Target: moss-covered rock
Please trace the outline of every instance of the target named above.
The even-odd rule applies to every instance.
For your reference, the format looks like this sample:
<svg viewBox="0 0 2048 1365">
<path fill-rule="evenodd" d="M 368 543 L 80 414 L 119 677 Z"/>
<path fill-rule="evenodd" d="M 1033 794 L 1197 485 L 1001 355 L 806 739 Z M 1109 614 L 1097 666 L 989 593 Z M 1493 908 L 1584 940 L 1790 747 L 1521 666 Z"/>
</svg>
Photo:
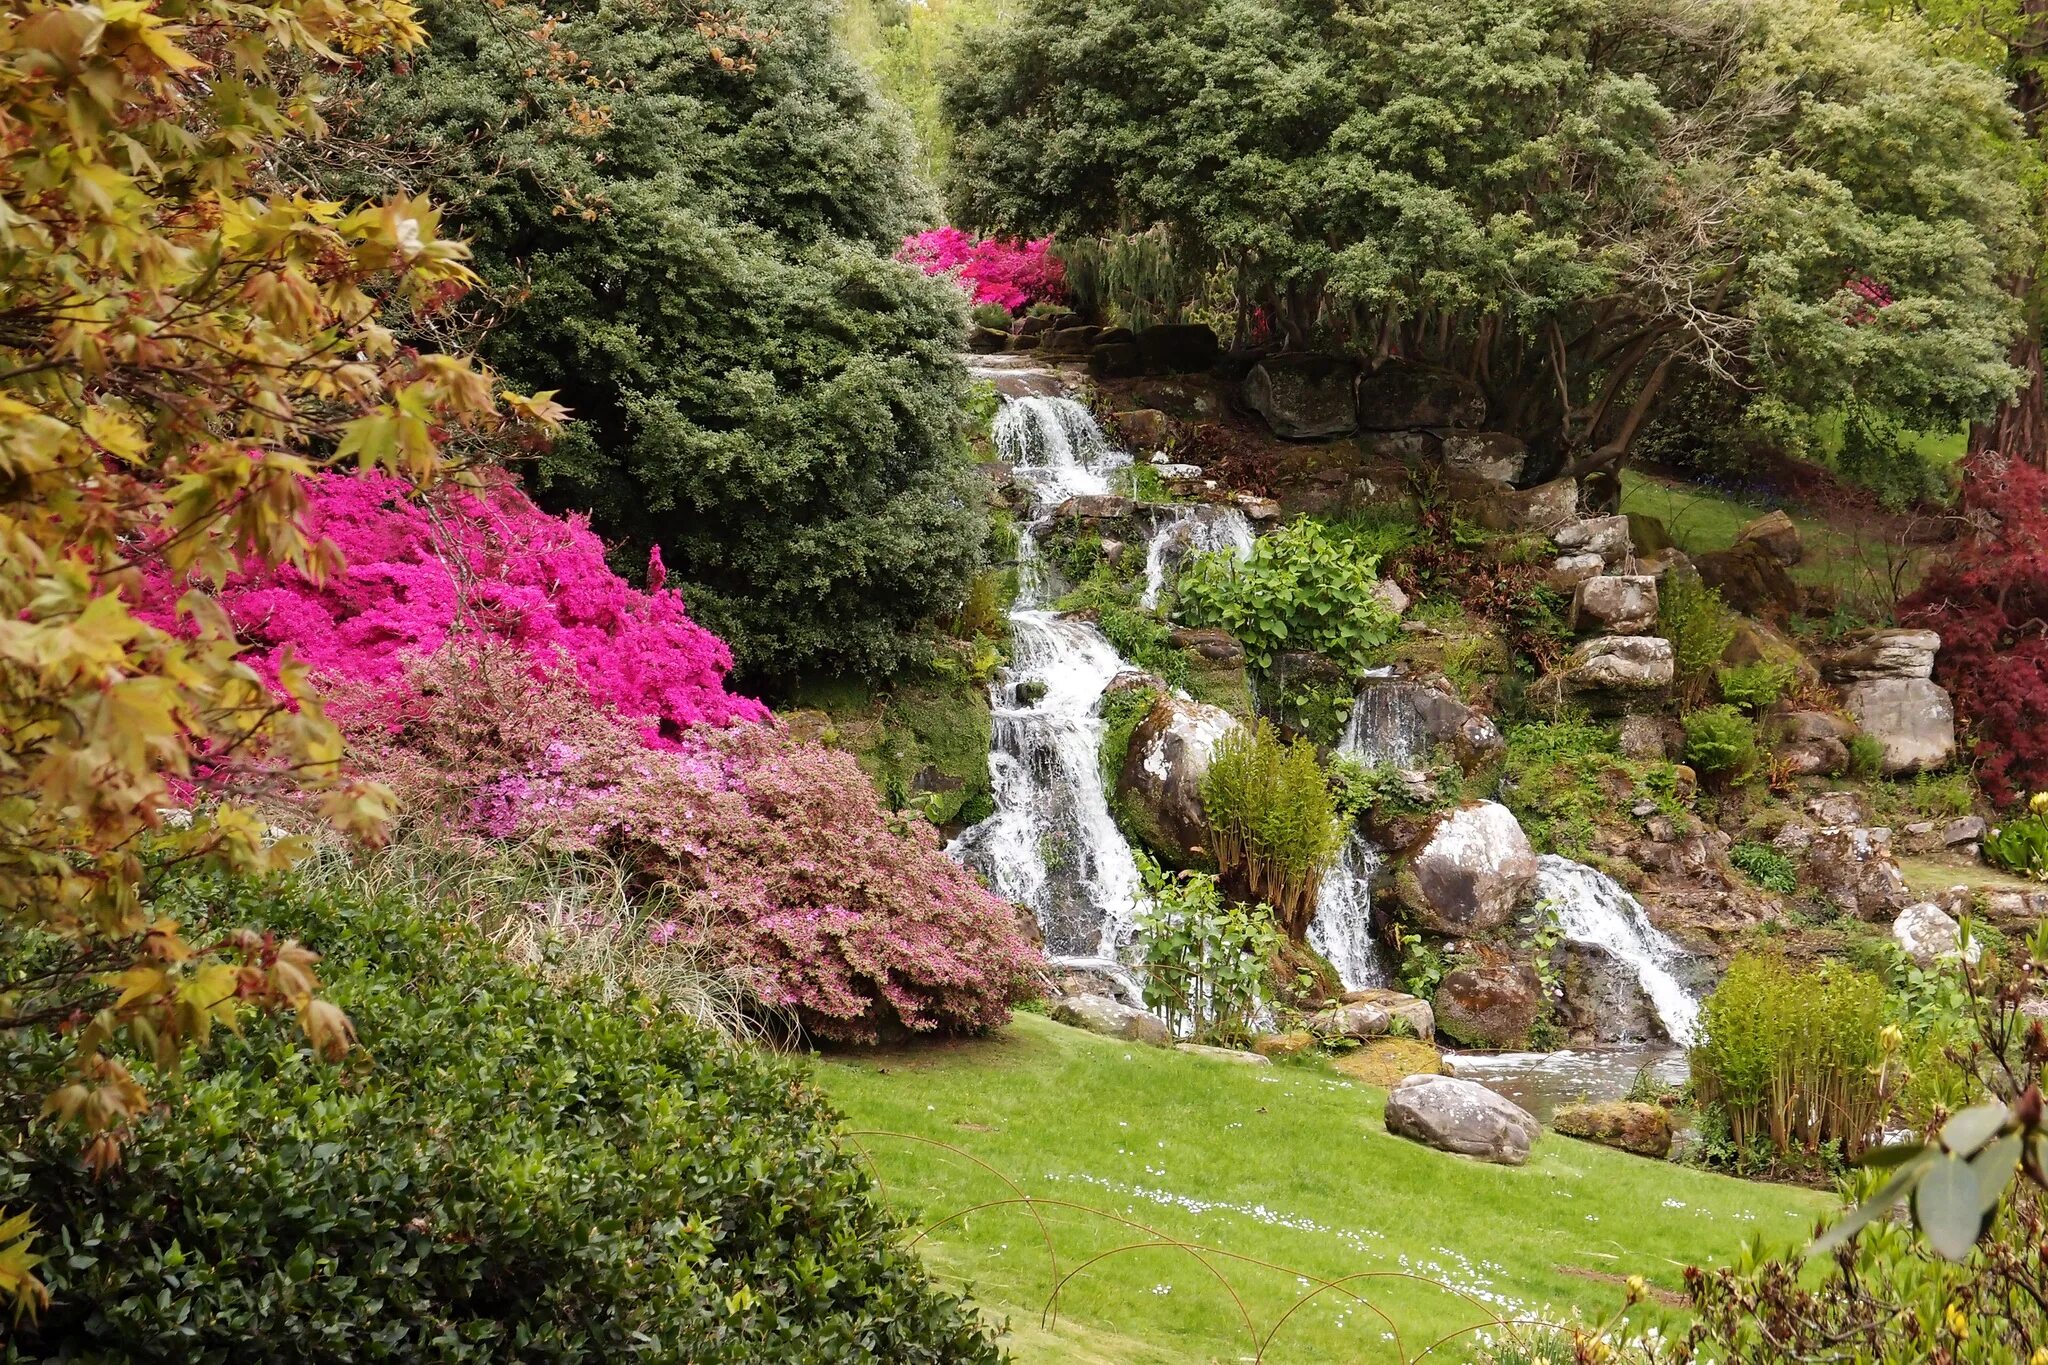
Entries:
<svg viewBox="0 0 2048 1365">
<path fill-rule="evenodd" d="M 1367 1084 L 1389 1088 L 1410 1075 L 1445 1075 L 1445 1065 L 1441 1053 L 1429 1043 L 1411 1039 L 1383 1037 L 1336 1057 L 1333 1066 L 1343 1074 Z"/>
<path fill-rule="evenodd" d="M 1660 1159 L 1669 1155 L 1673 1138 L 1669 1113 L 1660 1106 L 1639 1102 L 1615 1101 L 1570 1106 L 1560 1109 L 1554 1116 L 1553 1125 L 1557 1133 Z"/>
</svg>

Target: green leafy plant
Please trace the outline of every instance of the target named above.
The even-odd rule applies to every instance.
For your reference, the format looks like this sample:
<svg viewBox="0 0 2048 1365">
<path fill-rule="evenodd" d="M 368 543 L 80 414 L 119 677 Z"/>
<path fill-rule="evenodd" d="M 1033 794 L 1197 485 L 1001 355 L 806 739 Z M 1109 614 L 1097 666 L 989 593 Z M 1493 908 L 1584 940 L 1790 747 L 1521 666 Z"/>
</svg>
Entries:
<svg viewBox="0 0 2048 1365">
<path fill-rule="evenodd" d="M 1847 744 L 1849 755 L 1849 772 L 1854 776 L 1864 778 L 1877 777 L 1882 773 L 1885 759 L 1885 749 L 1881 740 L 1874 736 L 1860 733 L 1851 738 Z"/>
<path fill-rule="evenodd" d="M 1694 573 L 1678 572 L 1665 575 L 1660 584 L 1658 632 L 1673 645 L 1677 692 L 1683 701 L 1695 702 L 1704 696 L 1723 655 L 1736 634 L 1736 620 L 1716 589 L 1708 588 Z"/>
<path fill-rule="evenodd" d="M 1752 774 L 1759 763 L 1755 724 L 1732 706 L 1722 704 L 1687 713 L 1683 718 L 1686 737 L 1685 755 L 1688 763 L 1700 773 L 1727 782 L 1740 782 Z"/>
<path fill-rule="evenodd" d="M 1284 943 L 1268 907 L 1227 901 L 1214 875 L 1196 871 L 1168 872 L 1143 853 L 1136 855 L 1150 903 L 1140 917 L 1138 938 L 1142 945 L 1146 1004 L 1161 1012 L 1174 1032 L 1225 1045 L 1241 1045 L 1250 1039 L 1253 1021 L 1271 985 L 1271 967 Z"/>
<path fill-rule="evenodd" d="M 1098 710 L 1105 726 L 1098 750 L 1099 766 L 1105 789 L 1113 792 L 1133 734 L 1153 705 L 1157 695 L 1147 689 L 1127 688 L 1110 693 L 1101 700 Z"/>
<path fill-rule="evenodd" d="M 1735 843 L 1730 852 L 1730 861 L 1754 882 L 1765 890 L 1784 895 L 1792 894 L 1797 888 L 1796 866 L 1788 856 L 1769 844 L 1751 841 Z"/>
<path fill-rule="evenodd" d="M 1797 670 L 1791 663 L 1760 661 L 1753 664 L 1721 669 L 1716 674 L 1719 692 L 1723 701 L 1751 713 L 1760 711 L 1776 702 L 1792 688 L 1797 678 Z"/>
<path fill-rule="evenodd" d="M 970 310 L 970 317 L 977 326 L 991 330 L 1007 332 L 1011 326 L 1012 318 L 1009 310 L 1001 304 L 975 304 Z"/>
<path fill-rule="evenodd" d="M 1407 992 L 1423 999 L 1430 999 L 1451 965 L 1442 949 L 1430 943 L 1418 935 L 1397 931 L 1401 935 L 1397 946 L 1401 954 L 1398 973 Z"/>
<path fill-rule="evenodd" d="M 1332 658 L 1353 678 L 1370 666 L 1374 652 L 1393 638 L 1396 619 L 1376 594 L 1378 556 L 1361 548 L 1352 538 L 1306 517 L 1258 539 L 1250 557 L 1241 561 L 1227 551 L 1199 555 L 1182 572 L 1178 586 L 1181 613 L 1191 624 L 1226 628 L 1244 644 L 1249 661 L 1260 671 L 1269 670 L 1281 650 L 1310 649 Z"/>
<path fill-rule="evenodd" d="M 1283 743 L 1269 722 L 1260 717 L 1253 725 L 1232 729 L 1216 745 L 1202 787 L 1205 812 L 1214 833 L 1213 848 L 1221 873 L 1251 897 L 1273 906 L 1276 919 L 1291 938 L 1301 942 L 1313 913 L 1322 876 L 1341 848 L 1346 832 L 1329 782 L 1312 744 L 1304 740 Z"/>
<path fill-rule="evenodd" d="M 1989 831 L 1982 843 L 1982 851 L 1986 860 L 2005 870 L 2038 880 L 2048 881 L 2048 793 L 2036 793 L 2029 800 L 2025 812 L 2004 820 Z"/>
<path fill-rule="evenodd" d="M 1589 857 L 1602 825 L 1627 814 L 1616 810 L 1616 791 L 1654 801 L 1662 813 L 1676 817 L 1684 809 L 1676 797 L 1675 771 L 1668 762 L 1628 759 L 1619 753 L 1618 737 L 1614 728 L 1579 719 L 1522 724 L 1508 728 L 1499 799 L 1512 809 L 1537 847 L 1575 858 Z"/>
</svg>

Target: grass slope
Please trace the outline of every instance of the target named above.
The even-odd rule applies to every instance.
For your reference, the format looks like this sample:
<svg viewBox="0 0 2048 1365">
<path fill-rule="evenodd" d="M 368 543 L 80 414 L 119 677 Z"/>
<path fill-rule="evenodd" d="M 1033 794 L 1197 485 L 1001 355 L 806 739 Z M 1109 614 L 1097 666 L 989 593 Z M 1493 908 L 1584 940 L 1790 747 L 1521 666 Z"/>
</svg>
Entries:
<svg viewBox="0 0 2048 1365">
<path fill-rule="evenodd" d="M 921 1229 L 953 1215 L 920 1244 L 937 1273 L 970 1284 L 983 1307 L 1010 1320 L 1010 1346 L 1022 1362 L 1336 1362 L 1410 1360 L 1437 1338 L 1484 1321 L 1497 1310 L 1604 1316 L 1622 1303 L 1621 1277 L 1638 1272 L 1666 1291 L 1680 1289 L 1684 1264 L 1727 1261 L 1748 1236 L 1786 1247 L 1802 1238 L 1829 1201 L 1810 1192 L 1736 1181 L 1546 1135 L 1526 1168 L 1506 1169 L 1435 1152 L 1385 1134 L 1381 1093 L 1314 1064 L 1261 1068 L 1119 1043 L 1023 1014 L 991 1040 L 822 1059 L 815 1074 L 854 1129 L 913 1135 L 959 1148 L 959 1154 L 897 1136 L 859 1135 L 889 1199 Z M 1100 1214 L 1039 1205 L 1066 1284 L 1056 1322 L 1040 1321 L 1053 1278 L 1044 1236 L 1023 1207 L 971 1208 L 1023 1192 L 1038 1200 L 1072 1201 Z M 1352 1285 L 1373 1307 L 1325 1293 L 1287 1320 L 1262 1358 L 1258 1346 L 1312 1282 L 1368 1273 Z M 1235 1259 L 1163 1247 L 1117 1251 L 1154 1240 L 1147 1230 L 1230 1252 Z M 1429 1359 L 1465 1359 L 1462 1340 Z"/>
</svg>

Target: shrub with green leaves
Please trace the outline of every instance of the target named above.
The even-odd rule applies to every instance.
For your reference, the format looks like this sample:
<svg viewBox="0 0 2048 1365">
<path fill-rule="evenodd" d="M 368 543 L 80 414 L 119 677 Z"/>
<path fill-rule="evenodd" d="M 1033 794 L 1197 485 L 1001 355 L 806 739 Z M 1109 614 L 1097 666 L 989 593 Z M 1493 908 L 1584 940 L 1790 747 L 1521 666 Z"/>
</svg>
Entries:
<svg viewBox="0 0 2048 1365">
<path fill-rule="evenodd" d="M 1677 695 L 1692 702 L 1704 696 L 1724 653 L 1736 635 L 1736 619 L 1716 589 L 1707 587 L 1694 572 L 1667 573 L 1660 582 L 1658 632 L 1673 645 Z"/>
<path fill-rule="evenodd" d="M 1265 672 L 1282 650 L 1313 650 L 1330 657 L 1355 678 L 1373 663 L 1373 653 L 1394 638 L 1396 619 L 1376 594 L 1378 558 L 1352 537 L 1306 517 L 1258 539 L 1250 556 L 1242 561 L 1227 551 L 1200 555 L 1184 568 L 1178 583 L 1180 613 L 1190 624 L 1225 628 L 1242 641 L 1252 666 Z"/>
<path fill-rule="evenodd" d="M 1875 736 L 1859 733 L 1848 740 L 1849 771 L 1852 776 L 1867 778 L 1876 777 L 1882 773 L 1886 754 L 1883 742 Z"/>
<path fill-rule="evenodd" d="M 52 1306 L 6 1341 L 6 1358 L 96 1361 L 484 1361 L 995 1362 L 999 1357 L 957 1297 L 934 1287 L 874 1200 L 869 1179 L 832 1136 L 833 1114 L 795 1065 L 731 1046 L 659 1006 L 607 1001 L 599 986 L 552 982 L 507 960 L 451 916 L 391 897 L 372 900 L 288 881 L 271 889 L 209 880 L 182 888 L 162 908 L 198 924 L 258 922 L 321 947 L 331 996 L 357 1022 L 364 1047 L 340 1066 L 321 1061 L 281 1022 L 260 1017 L 176 1074 L 155 1078 L 166 1107 L 138 1123 L 121 1170 L 95 1179 L 60 1135 L 32 1121 L 34 1085 L 6 1087 L 10 1141 L 0 1160 L 0 1202 L 36 1216 Z M 57 1077 L 65 1055 L 47 1036 L 14 1031 L 2 1043 L 11 1082 Z"/>
<path fill-rule="evenodd" d="M 1797 678 L 1797 670 L 1792 664 L 1784 662 L 1760 661 L 1753 664 L 1721 669 L 1716 674 L 1719 693 L 1723 701 L 1748 712 L 1758 712 L 1776 702 L 1792 688 Z"/>
<path fill-rule="evenodd" d="M 1982 843 L 1983 854 L 1987 861 L 2005 870 L 2038 880 L 2048 881 L 2048 793 L 2038 793 L 2031 798 L 2025 811 L 2003 821 L 1989 831 Z"/>
<path fill-rule="evenodd" d="M 1699 1038 L 1691 1050 L 1692 1073 L 1699 1099 L 1724 1111 L 1735 1148 L 1746 1159 L 1764 1151 L 1818 1157 L 1830 1142 L 1851 1161 L 1879 1137 L 1889 1096 L 1899 1077 L 1887 1068 L 1882 1031 L 1888 1021 L 1884 982 L 1835 962 L 1804 969 L 1779 958 L 1750 953 L 1738 957 L 1702 1008 Z"/>
<path fill-rule="evenodd" d="M 1302 739 L 1284 744 L 1270 723 L 1261 717 L 1252 725 L 1233 728 L 1218 741 L 1202 784 L 1204 810 L 1212 831 L 1212 849 L 1223 876 L 1250 897 L 1272 906 L 1278 922 L 1295 941 L 1301 941 L 1313 915 L 1322 876 L 1341 849 L 1346 836 L 1336 800 L 1313 743 Z"/>
<path fill-rule="evenodd" d="M 1162 1013 L 1171 1028 L 1198 1040 L 1240 1046 L 1250 1040 L 1253 1020 L 1270 989 L 1271 967 L 1284 945 L 1269 907 L 1226 901 L 1214 875 L 1195 871 L 1168 872 L 1142 853 L 1137 857 L 1150 904 L 1140 918 L 1138 940 L 1142 946 L 1146 1004 Z"/>
<path fill-rule="evenodd" d="M 1758 760 L 1755 724 L 1734 707 L 1723 704 L 1687 713 L 1682 719 L 1686 735 L 1685 760 L 1700 773 L 1724 781 L 1742 781 L 1755 770 Z"/>
<path fill-rule="evenodd" d="M 1783 895 L 1793 894 L 1797 886 L 1796 866 L 1789 857 L 1771 845 L 1752 841 L 1735 843 L 1730 853 L 1731 862 L 1762 889 Z"/>
</svg>

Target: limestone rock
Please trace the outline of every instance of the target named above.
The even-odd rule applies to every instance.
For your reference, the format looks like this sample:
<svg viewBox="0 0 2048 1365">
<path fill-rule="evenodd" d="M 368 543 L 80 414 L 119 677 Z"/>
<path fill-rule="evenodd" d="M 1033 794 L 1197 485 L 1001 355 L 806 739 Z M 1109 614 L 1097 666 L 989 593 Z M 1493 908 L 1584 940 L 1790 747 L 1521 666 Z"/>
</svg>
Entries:
<svg viewBox="0 0 2048 1365">
<path fill-rule="evenodd" d="M 1784 564 L 1757 541 L 1739 542 L 1726 550 L 1700 555 L 1694 562 L 1704 584 L 1719 591 L 1724 601 L 1740 613 L 1782 623 L 1800 611 L 1804 603 L 1803 591 L 1787 572 Z"/>
<path fill-rule="evenodd" d="M 1160 695 L 1134 731 L 1122 761 L 1116 789 L 1119 801 L 1144 832 L 1149 843 L 1164 854 L 1208 848 L 1209 832 L 1200 790 L 1216 745 L 1239 722 L 1220 707 L 1169 695 Z M 1190 852 L 1181 859 L 1201 859 Z"/>
<path fill-rule="evenodd" d="M 1129 1006 L 1142 1007 L 1142 986 L 1124 965 L 1109 958 L 1064 957 L 1048 962 L 1042 974 L 1047 998 L 1094 996 L 1107 998 Z M 1042 947 L 1042 932 L 1038 938 Z"/>
<path fill-rule="evenodd" d="M 1936 683 L 1922 677 L 1892 677 L 1846 684 L 1841 688 L 1845 706 L 1864 733 L 1877 739 L 1884 747 L 1882 771 L 1889 776 L 1930 771 L 1947 766 L 1955 756 L 1957 740 L 1954 707 L 1949 693 Z"/>
<path fill-rule="evenodd" d="M 1851 756 L 1846 745 L 1838 739 L 1824 738 L 1820 739 L 1786 741 L 1774 747 L 1773 752 L 1790 776 L 1840 776 L 1848 770 Z"/>
<path fill-rule="evenodd" d="M 1281 517 L 1283 509 L 1276 500 L 1244 492 L 1240 492 L 1234 495 L 1233 501 L 1248 519 L 1257 522 L 1273 521 Z"/>
<path fill-rule="evenodd" d="M 1246 658 L 1243 646 L 1237 638 L 1221 628 L 1182 628 L 1171 630 L 1169 637 L 1171 643 L 1189 654 L 1191 667 L 1205 671 L 1223 671 L 1244 666 Z"/>
<path fill-rule="evenodd" d="M 1586 519 L 1566 524 L 1553 531 L 1552 539 L 1561 551 L 1577 554 L 1599 554 L 1606 565 L 1620 564 L 1634 552 L 1630 524 L 1627 516 L 1615 515 Z"/>
<path fill-rule="evenodd" d="M 1447 470 L 1496 483 L 1511 484 L 1521 477 L 1528 455 L 1527 447 L 1520 439 L 1507 433 L 1454 431 L 1442 436 L 1441 461 Z"/>
<path fill-rule="evenodd" d="M 1466 937 L 1495 929 L 1510 921 L 1538 874 L 1538 863 L 1525 833 L 1507 807 L 1491 801 L 1471 803 L 1440 818 L 1401 867 L 1395 879 L 1396 893 L 1418 927 L 1450 937 Z"/>
<path fill-rule="evenodd" d="M 1954 818 L 1943 825 L 1939 833 L 1939 841 L 1944 848 L 1955 849 L 1979 844 L 1988 835 L 1988 825 L 1984 817 L 1972 815 Z"/>
<path fill-rule="evenodd" d="M 1386 1037 L 1373 1040 L 1334 1058 L 1331 1065 L 1340 1073 L 1370 1085 L 1389 1089 L 1410 1075 L 1445 1075 L 1445 1064 L 1441 1053 L 1429 1043 L 1410 1039 Z"/>
<path fill-rule="evenodd" d="M 1630 714 L 1622 718 L 1619 731 L 1619 748 L 1623 756 L 1639 760 L 1666 761 L 1683 752 L 1685 741 L 1683 726 L 1665 717 L 1642 714 Z"/>
<path fill-rule="evenodd" d="M 1242 1065 L 1271 1066 L 1271 1059 L 1257 1052 L 1189 1043 L 1178 1043 L 1174 1045 L 1177 1052 Z"/>
<path fill-rule="evenodd" d="M 1047 1013 L 1054 1021 L 1103 1035 L 1152 1046 L 1167 1047 L 1175 1041 L 1164 1022 L 1148 1012 L 1102 996 L 1087 995 L 1061 998 L 1050 1003 Z"/>
<path fill-rule="evenodd" d="M 1674 1134 L 1669 1113 L 1659 1105 L 1624 1101 L 1565 1106 L 1553 1118 L 1553 1127 L 1560 1134 L 1659 1159 L 1669 1156 Z"/>
<path fill-rule="evenodd" d="M 1399 617 L 1405 614 L 1411 604 L 1409 596 L 1395 580 L 1382 578 L 1375 581 L 1369 594 L 1394 616 Z"/>
<path fill-rule="evenodd" d="M 1957 921 L 1931 902 L 1922 902 L 1906 907 L 1892 923 L 1892 936 L 1909 958 L 1920 967 L 1928 968 L 1944 957 L 1958 954 L 1960 950 L 1960 927 Z"/>
<path fill-rule="evenodd" d="M 1219 343 L 1214 331 L 1204 323 L 1157 324 L 1138 330 L 1134 340 L 1145 373 L 1154 375 L 1192 373 L 1207 370 L 1213 366 L 1219 353 Z"/>
<path fill-rule="evenodd" d="M 1056 508 L 1054 516 L 1063 520 L 1074 520 L 1095 524 L 1121 520 L 1131 517 L 1137 509 L 1137 503 L 1129 498 L 1108 494 L 1086 494 L 1067 499 Z"/>
<path fill-rule="evenodd" d="M 1438 1075 L 1415 1075 L 1402 1080 L 1390 1090 L 1384 1111 L 1388 1132 L 1430 1146 L 1500 1164 L 1524 1165 L 1541 1130 L 1536 1120 L 1519 1106 L 1474 1082 Z"/>
<path fill-rule="evenodd" d="M 1738 534 L 1738 542 L 1754 542 L 1781 563 L 1788 566 L 1798 564 L 1803 557 L 1803 544 L 1800 532 L 1784 509 L 1776 509 L 1744 526 Z"/>
<path fill-rule="evenodd" d="M 1582 634 L 1645 636 L 1655 629 L 1658 616 L 1658 590 L 1655 578 L 1639 575 L 1603 575 L 1589 578 L 1578 585 L 1571 605 L 1570 621 L 1573 629 Z"/>
<path fill-rule="evenodd" d="M 1902 873 L 1891 855 L 1890 830 L 1879 827 L 1857 826 L 1829 826 L 1814 832 L 1806 850 L 1800 880 L 1833 900 L 1841 908 L 1868 922 L 1890 919 L 1912 900 Z"/>
<path fill-rule="evenodd" d="M 1932 630 L 1884 629 L 1856 633 L 1818 656 L 1823 678 L 1835 684 L 1887 679 L 1930 679 L 1942 638 Z"/>
<path fill-rule="evenodd" d="M 1384 1006 L 1362 1002 L 1354 1004 L 1342 1004 L 1317 1012 L 1306 1021 L 1307 1030 L 1321 1038 L 1349 1038 L 1362 1040 L 1384 1035 L 1388 1030 L 1390 1013 Z"/>
<path fill-rule="evenodd" d="M 1612 714 L 1654 704 L 1666 693 L 1675 676 L 1675 656 L 1670 642 L 1658 636 L 1610 636 L 1584 641 L 1567 658 L 1559 670 L 1538 684 L 1537 695 L 1542 700 L 1576 701 L 1594 711 Z"/>
<path fill-rule="evenodd" d="M 1387 988 L 1367 988 L 1347 992 L 1342 999 L 1344 1006 L 1368 1005 L 1384 1009 L 1392 1021 L 1403 1021 L 1417 1038 L 1426 1040 L 1435 1036 L 1434 1014 L 1428 1001 Z"/>
<path fill-rule="evenodd" d="M 1551 954 L 1562 998 L 1558 1005 L 1558 1022 L 1573 1046 L 1633 1044 L 1665 1039 L 1666 1034 L 1652 1002 L 1643 990 L 1637 970 L 1597 944 L 1566 941 L 1554 948 Z"/>
<path fill-rule="evenodd" d="M 1139 446 L 1154 449 L 1164 445 L 1171 435 L 1171 419 L 1163 412 L 1149 407 L 1116 413 L 1114 417 L 1115 424 L 1127 439 Z"/>
<path fill-rule="evenodd" d="M 1312 439 L 1349 434 L 1358 427 L 1357 366 L 1346 357 L 1292 351 L 1269 356 L 1254 365 L 1244 380 L 1243 395 L 1246 406 L 1265 420 L 1273 434 L 1285 439 Z"/>
<path fill-rule="evenodd" d="M 1523 490 L 1508 489 L 1479 480 L 1466 480 L 1453 485 L 1450 495 L 1484 528 L 1497 531 L 1551 531 L 1577 518 L 1578 484 L 1571 478 L 1562 478 Z"/>
<path fill-rule="evenodd" d="M 1574 553 L 1560 556 L 1546 572 L 1544 585 L 1561 594 L 1574 592 L 1580 584 L 1604 572 L 1606 565 L 1602 557 L 1595 553 Z"/>
<path fill-rule="evenodd" d="M 1861 792 L 1849 790 L 1825 792 L 1808 798 L 1805 804 L 1805 813 L 1820 825 L 1837 827 L 1867 825 L 1872 821 L 1872 812 L 1868 798 Z"/>
<path fill-rule="evenodd" d="M 1468 770 L 1489 760 L 1505 746 L 1492 721 L 1438 686 L 1410 679 L 1369 678 L 1360 683 L 1353 712 L 1361 718 L 1371 762 L 1418 767 L 1427 764 L 1438 749 L 1449 749 Z"/>
<path fill-rule="evenodd" d="M 1456 373 L 1390 357 L 1357 381 L 1357 425 L 1368 431 L 1395 431 L 1450 427 L 1476 427 L 1485 420 L 1485 396 L 1477 384 Z"/>
<path fill-rule="evenodd" d="M 1466 966 L 1447 973 L 1439 984 L 1433 1000 L 1438 1030 L 1446 1037 L 1469 1047 L 1510 1049 L 1524 1047 L 1543 1006 L 1541 980 L 1531 965 L 1517 963 L 1499 966 Z"/>
</svg>

